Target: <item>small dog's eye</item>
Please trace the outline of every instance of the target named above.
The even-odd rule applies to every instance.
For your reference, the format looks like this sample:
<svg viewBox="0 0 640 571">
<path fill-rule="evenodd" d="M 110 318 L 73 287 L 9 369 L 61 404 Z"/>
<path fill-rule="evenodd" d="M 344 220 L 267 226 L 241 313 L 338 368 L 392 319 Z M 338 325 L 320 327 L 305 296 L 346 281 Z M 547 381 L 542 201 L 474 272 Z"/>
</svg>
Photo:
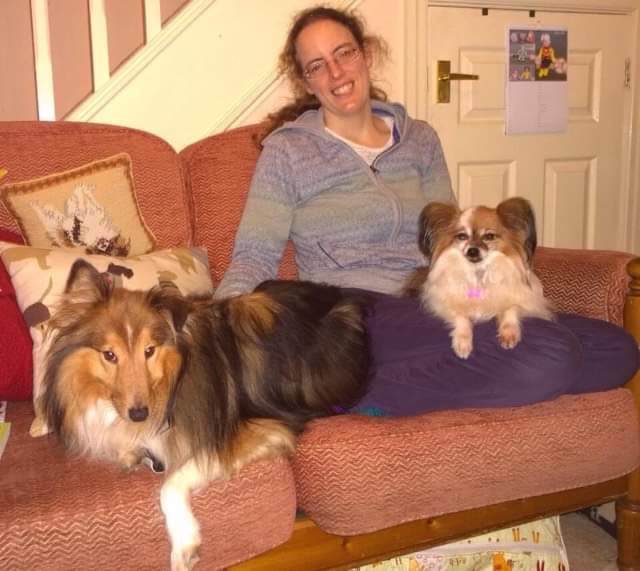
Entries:
<svg viewBox="0 0 640 571">
<path fill-rule="evenodd" d="M 467 240 L 469 238 L 468 234 L 464 233 L 465 232 L 461 232 L 455 235 L 455 239 L 461 241 Z"/>
<path fill-rule="evenodd" d="M 145 358 L 148 359 L 154 355 L 155 351 L 155 346 L 148 346 L 150 347 L 146 347 L 144 351 Z"/>
<path fill-rule="evenodd" d="M 495 233 L 490 232 L 483 234 L 483 240 L 490 241 L 491 241 L 495 240 L 497 236 Z"/>
<path fill-rule="evenodd" d="M 105 360 L 111 363 L 117 363 L 118 359 L 114 352 L 109 350 L 107 350 L 102 352 L 102 354 Z"/>
</svg>

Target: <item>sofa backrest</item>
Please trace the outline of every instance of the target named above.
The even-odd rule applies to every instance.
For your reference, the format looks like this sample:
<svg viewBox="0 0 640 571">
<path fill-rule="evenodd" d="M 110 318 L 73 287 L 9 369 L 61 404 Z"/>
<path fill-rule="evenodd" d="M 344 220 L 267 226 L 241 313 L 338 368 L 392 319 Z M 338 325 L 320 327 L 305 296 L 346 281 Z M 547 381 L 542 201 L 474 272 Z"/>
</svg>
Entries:
<svg viewBox="0 0 640 571">
<path fill-rule="evenodd" d="M 187 147 L 180 154 L 186 179 L 186 185 L 190 192 L 194 233 L 193 238 L 194 244 L 205 246 L 208 252 L 212 276 L 215 283 L 219 282 L 230 262 L 236 230 L 239 224 L 258 156 L 260 151 L 252 139 L 262 128 L 262 124 L 254 124 L 210 136 Z M 279 272 L 279 278 L 292 279 L 297 277 L 293 246 L 290 241 L 284 253 Z"/>
<path fill-rule="evenodd" d="M 131 159 L 134 186 L 139 207 L 144 220 L 155 236 L 158 248 L 189 244 L 191 238 L 186 190 L 178 156 L 174 149 L 162 139 L 154 135 L 135 129 L 89 123 L 32 121 L 34 122 L 0 122 L 0 167 L 8 171 L 1 184 L 28 180 L 69 170 L 123 152 L 128 153 Z M 18 227 L 9 213 L 0 203 L 0 227 L 18 232 Z"/>
</svg>

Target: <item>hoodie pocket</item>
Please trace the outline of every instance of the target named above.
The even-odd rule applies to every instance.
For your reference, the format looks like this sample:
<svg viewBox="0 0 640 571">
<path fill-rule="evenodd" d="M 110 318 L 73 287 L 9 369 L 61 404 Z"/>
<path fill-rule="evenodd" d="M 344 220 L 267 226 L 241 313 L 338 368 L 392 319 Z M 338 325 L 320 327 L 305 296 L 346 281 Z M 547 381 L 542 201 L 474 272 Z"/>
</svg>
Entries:
<svg viewBox="0 0 640 571">
<path fill-rule="evenodd" d="M 416 256 L 414 251 L 410 252 L 398 246 L 390 247 L 386 245 L 368 244 L 353 244 L 333 243 L 324 241 L 316 243 L 325 262 L 324 269 L 343 269 L 347 270 L 374 267 L 403 270 L 413 269 L 416 265 Z"/>
</svg>

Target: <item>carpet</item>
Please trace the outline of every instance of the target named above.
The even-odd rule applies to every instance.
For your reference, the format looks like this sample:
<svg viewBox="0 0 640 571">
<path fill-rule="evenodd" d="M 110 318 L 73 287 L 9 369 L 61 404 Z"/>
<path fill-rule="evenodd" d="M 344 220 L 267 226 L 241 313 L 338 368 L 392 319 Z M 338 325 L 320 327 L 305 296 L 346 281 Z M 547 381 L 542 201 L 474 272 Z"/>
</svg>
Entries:
<svg viewBox="0 0 640 571">
<path fill-rule="evenodd" d="M 617 547 L 616 540 L 603 529 L 597 525 L 582 513 L 576 512 L 561 516 L 560 520 L 562 533 L 567 551 L 571 571 L 617 571 L 616 559 L 617 555 Z"/>
</svg>

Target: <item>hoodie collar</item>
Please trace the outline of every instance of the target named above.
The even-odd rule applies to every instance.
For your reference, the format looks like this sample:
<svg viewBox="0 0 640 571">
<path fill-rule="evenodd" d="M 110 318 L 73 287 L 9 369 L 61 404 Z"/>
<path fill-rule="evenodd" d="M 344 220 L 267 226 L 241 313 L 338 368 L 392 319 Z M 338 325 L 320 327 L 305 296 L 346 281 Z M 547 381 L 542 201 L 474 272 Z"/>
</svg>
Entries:
<svg viewBox="0 0 640 571">
<path fill-rule="evenodd" d="M 293 121 L 287 122 L 267 136 L 263 141 L 263 145 L 267 144 L 271 137 L 280 132 L 291 130 L 300 130 L 312 133 L 323 138 L 332 139 L 334 138 L 326 132 L 322 112 L 318 109 L 307 111 Z M 396 143 L 403 138 L 408 125 L 408 117 L 405 109 L 400 103 L 388 103 L 376 100 L 372 100 L 371 104 L 373 113 L 379 115 L 388 115 L 394 118 L 394 139 Z"/>
</svg>

